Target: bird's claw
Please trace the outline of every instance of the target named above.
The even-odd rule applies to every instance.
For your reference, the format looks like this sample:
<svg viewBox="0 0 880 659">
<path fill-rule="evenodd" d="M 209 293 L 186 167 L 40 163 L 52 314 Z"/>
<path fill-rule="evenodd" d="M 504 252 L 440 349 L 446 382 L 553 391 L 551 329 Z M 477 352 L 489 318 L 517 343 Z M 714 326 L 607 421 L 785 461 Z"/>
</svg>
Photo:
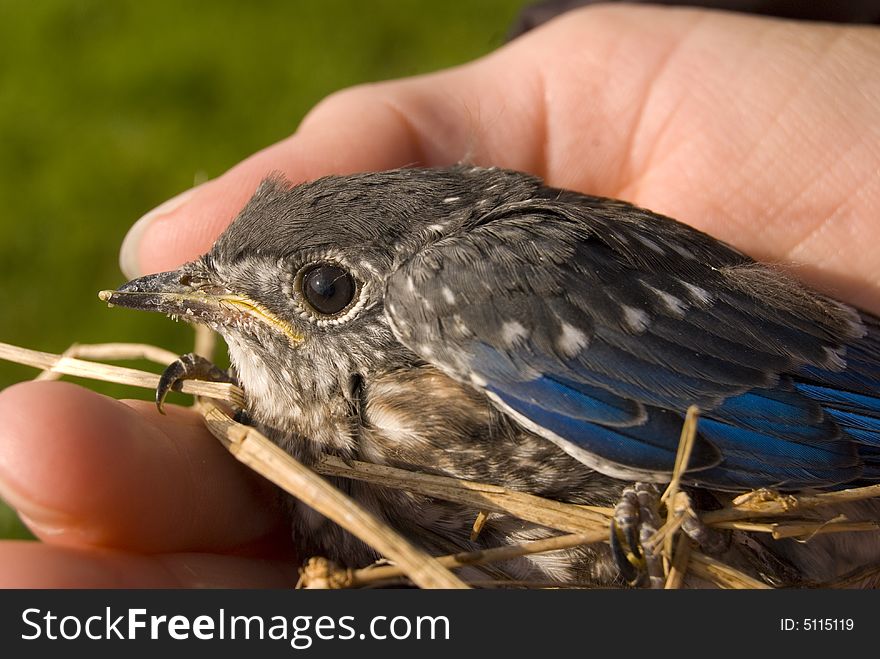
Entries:
<svg viewBox="0 0 880 659">
<path fill-rule="evenodd" d="M 656 532 L 660 525 L 659 506 L 659 492 L 653 484 L 643 483 L 636 483 L 623 489 L 620 502 L 616 506 L 611 525 L 610 544 L 612 553 L 621 575 L 629 585 L 656 588 L 662 587 L 663 581 L 661 562 L 652 545 L 648 541 Z"/>
<path fill-rule="evenodd" d="M 664 573 L 661 557 L 657 552 L 658 543 L 654 541 L 654 536 L 661 527 L 659 491 L 655 485 L 646 483 L 636 483 L 623 489 L 620 502 L 616 505 L 611 525 L 610 545 L 612 554 L 622 576 L 629 585 L 662 588 L 664 584 Z M 681 519 L 681 531 L 698 545 L 703 552 L 710 555 L 722 554 L 730 545 L 730 534 L 724 531 L 707 527 L 696 514 L 690 496 L 685 492 L 680 490 L 675 498 L 675 516 Z"/>
<path fill-rule="evenodd" d="M 186 380 L 200 380 L 216 382 L 225 382 L 234 383 L 235 379 L 206 358 L 194 353 L 186 353 L 167 366 L 161 375 L 156 391 L 155 401 L 159 412 L 164 414 L 163 405 L 168 392 L 172 390 L 179 390 L 180 383 Z"/>
<path fill-rule="evenodd" d="M 682 517 L 681 531 L 697 544 L 704 553 L 711 555 L 718 555 L 729 549 L 731 535 L 728 531 L 707 527 L 698 516 L 693 506 L 690 495 L 683 491 L 678 491 L 678 501 L 675 505 L 675 514 Z"/>
<path fill-rule="evenodd" d="M 626 540 L 622 537 L 624 532 L 617 524 L 613 518 L 611 524 L 610 543 L 610 547 L 613 558 L 623 579 L 630 585 L 636 585 L 640 581 L 639 577 L 643 570 L 643 561 L 634 552 L 630 551 L 630 546 Z"/>
</svg>

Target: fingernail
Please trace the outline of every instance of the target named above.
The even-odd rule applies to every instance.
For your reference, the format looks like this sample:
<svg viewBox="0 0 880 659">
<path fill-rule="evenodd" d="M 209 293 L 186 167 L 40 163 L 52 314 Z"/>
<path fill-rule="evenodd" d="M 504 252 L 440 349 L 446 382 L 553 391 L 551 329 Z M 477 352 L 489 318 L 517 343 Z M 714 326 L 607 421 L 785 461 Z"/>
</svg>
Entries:
<svg viewBox="0 0 880 659">
<path fill-rule="evenodd" d="M 127 278 L 131 279 L 145 274 L 140 262 L 140 245 L 141 239 L 148 226 L 158 217 L 171 213 L 188 201 L 193 194 L 198 188 L 198 186 L 185 191 L 163 203 L 147 213 L 134 223 L 126 235 L 120 249 L 119 263 L 121 271 Z"/>
<path fill-rule="evenodd" d="M 58 520 L 50 521 L 44 518 L 36 518 L 19 510 L 18 515 L 22 522 L 31 532 L 42 537 L 60 536 L 66 533 L 71 527 L 67 524 Z"/>
<path fill-rule="evenodd" d="M 62 512 L 48 508 L 38 503 L 28 496 L 21 493 L 14 483 L 8 483 L 4 478 L 0 483 L 0 498 L 10 507 L 15 510 L 22 522 L 33 531 L 43 531 L 49 534 L 59 534 L 69 525 L 69 517 Z"/>
</svg>

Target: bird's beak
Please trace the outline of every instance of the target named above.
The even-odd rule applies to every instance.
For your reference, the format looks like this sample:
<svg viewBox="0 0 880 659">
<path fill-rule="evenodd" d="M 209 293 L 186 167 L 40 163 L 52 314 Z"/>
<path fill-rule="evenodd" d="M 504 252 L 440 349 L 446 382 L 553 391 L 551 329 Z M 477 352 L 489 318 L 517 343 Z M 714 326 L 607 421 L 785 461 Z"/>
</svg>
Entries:
<svg viewBox="0 0 880 659">
<path fill-rule="evenodd" d="M 304 337 L 286 322 L 254 300 L 221 287 L 210 285 L 195 285 L 185 266 L 179 270 L 149 275 L 132 280 L 115 290 L 103 290 L 98 293 L 98 297 L 110 305 L 139 310 L 164 313 L 179 319 L 216 327 L 240 325 L 254 319 L 283 334 L 295 345 L 301 342 Z"/>
</svg>

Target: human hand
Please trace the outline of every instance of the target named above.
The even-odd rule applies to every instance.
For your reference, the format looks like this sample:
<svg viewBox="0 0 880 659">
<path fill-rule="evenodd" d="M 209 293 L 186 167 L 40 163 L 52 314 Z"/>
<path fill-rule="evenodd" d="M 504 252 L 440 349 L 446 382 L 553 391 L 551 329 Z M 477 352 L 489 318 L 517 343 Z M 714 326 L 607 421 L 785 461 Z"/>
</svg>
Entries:
<svg viewBox="0 0 880 659">
<path fill-rule="evenodd" d="M 0 492 L 42 542 L 0 541 L 0 587 L 286 587 L 296 581 L 296 563 L 290 552 L 289 533 L 276 509 L 270 485 L 230 458 L 223 447 L 205 431 L 201 418 L 190 410 L 166 404 L 167 416 L 158 415 L 154 405 L 145 401 L 117 401 L 65 382 L 39 382 L 16 385 L 0 393 L 0 413 L 5 415 L 0 438 Z"/>
<path fill-rule="evenodd" d="M 269 171 L 282 171 L 294 182 L 323 175 L 408 165 L 446 165 L 462 160 L 535 172 L 550 184 L 628 200 L 690 223 L 762 259 L 794 263 L 799 276 L 841 298 L 879 312 L 880 255 L 853 239 L 876 236 L 873 219 L 880 208 L 880 91 L 875 72 L 880 66 L 877 29 L 798 24 L 702 11 L 625 7 L 595 7 L 569 14 L 475 63 L 429 76 L 354 88 L 334 95 L 315 108 L 292 137 L 261 152 L 139 222 L 126 241 L 121 260 L 128 276 L 168 269 L 205 251 Z M 145 404 L 122 404 L 69 385 L 40 383 L 15 386 L 0 395 L 0 413 L 6 422 L 0 447 L 0 492 L 19 508 L 45 544 L 37 548 L 3 547 L 8 584 L 136 585 L 187 585 L 181 565 L 197 571 L 199 584 L 281 585 L 293 579 L 293 565 L 264 560 L 276 551 L 280 518 L 252 478 L 223 454 L 190 411 L 178 410 L 166 421 Z M 127 580 L 110 581 L 125 565 Z M 45 456 L 46 437 L 52 438 L 52 456 Z"/>
</svg>

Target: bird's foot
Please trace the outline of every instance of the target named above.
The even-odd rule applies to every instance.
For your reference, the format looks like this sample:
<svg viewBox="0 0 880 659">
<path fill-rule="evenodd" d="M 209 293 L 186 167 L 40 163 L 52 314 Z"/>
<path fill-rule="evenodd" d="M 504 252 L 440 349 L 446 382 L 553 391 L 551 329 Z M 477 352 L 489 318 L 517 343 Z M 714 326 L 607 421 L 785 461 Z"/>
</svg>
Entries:
<svg viewBox="0 0 880 659">
<path fill-rule="evenodd" d="M 689 494 L 679 489 L 672 502 L 665 503 L 673 506 L 672 522 L 662 526 L 660 512 L 661 501 L 657 486 L 647 483 L 635 483 L 623 490 L 620 502 L 616 505 L 611 526 L 610 542 L 612 553 L 623 578 L 632 586 L 647 586 L 651 588 L 663 588 L 665 579 L 662 557 L 658 550 L 661 544 L 660 538 L 678 528 L 696 543 L 704 553 L 717 555 L 726 550 L 730 542 L 730 534 L 720 530 L 709 528 L 699 519 Z"/>
<path fill-rule="evenodd" d="M 711 555 L 719 555 L 728 549 L 730 545 L 731 535 L 728 531 L 708 527 L 700 519 L 694 505 L 691 497 L 687 492 L 679 490 L 676 495 L 676 499 L 674 503 L 674 517 L 681 520 L 681 531 L 698 545 L 703 553 Z"/>
<path fill-rule="evenodd" d="M 194 353 L 188 353 L 181 356 L 175 361 L 168 365 L 161 375 L 156 391 L 156 404 L 160 413 L 164 414 L 163 403 L 169 391 L 178 390 L 181 382 L 185 380 L 199 380 L 215 382 L 224 382 L 237 384 L 236 379 L 206 358 Z"/>
<path fill-rule="evenodd" d="M 660 525 L 659 504 L 659 492 L 654 484 L 644 483 L 635 483 L 623 489 L 620 502 L 616 505 L 611 525 L 610 543 L 612 554 L 623 577 L 631 586 L 648 586 L 652 588 L 663 588 L 663 572 L 660 558 L 648 541 L 656 532 Z"/>
</svg>

